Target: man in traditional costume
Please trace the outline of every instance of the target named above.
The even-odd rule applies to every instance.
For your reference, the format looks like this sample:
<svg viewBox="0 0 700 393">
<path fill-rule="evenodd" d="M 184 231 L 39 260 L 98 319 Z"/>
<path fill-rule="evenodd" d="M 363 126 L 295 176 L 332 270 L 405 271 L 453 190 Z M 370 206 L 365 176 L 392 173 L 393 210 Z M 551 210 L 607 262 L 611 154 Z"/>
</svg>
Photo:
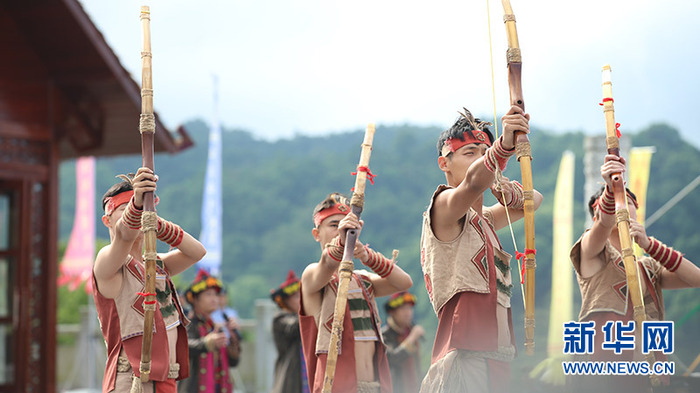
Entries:
<svg viewBox="0 0 700 393">
<path fill-rule="evenodd" d="M 582 298 L 579 322 L 595 322 L 593 353 L 584 357 L 592 361 L 645 361 L 641 352 L 642 342 L 636 343 L 635 350 L 624 350 L 618 355 L 612 350 L 603 350 L 605 337 L 602 328 L 609 321 L 620 321 L 627 326 L 628 322 L 633 321 L 633 308 L 627 292 L 627 283 L 615 213 L 615 205 L 611 175 L 625 172 L 625 159 L 614 155 L 607 155 L 601 169 L 601 175 L 607 185 L 589 200 L 589 212 L 593 218 L 593 225 L 580 237 L 571 250 L 570 257 L 575 270 Z M 638 204 L 635 195 L 627 188 L 630 234 L 634 240 L 649 256 L 637 258 L 639 278 L 642 289 L 647 321 L 664 321 L 664 309 L 662 289 L 700 287 L 700 269 L 680 253 L 653 237 L 647 236 L 644 226 L 636 221 Z M 570 378 L 569 382 L 581 391 L 641 392 L 650 391 L 650 378 L 645 375 L 600 376 L 579 376 Z M 657 361 L 666 361 L 666 356 L 660 352 L 653 352 Z M 668 376 L 659 376 L 662 382 L 668 383 Z M 643 327 L 636 326 L 635 331 Z"/>
<path fill-rule="evenodd" d="M 504 392 L 509 390 L 510 361 L 516 356 L 510 307 L 511 279 L 510 255 L 504 252 L 495 231 L 508 225 L 506 208 L 512 221 L 521 219 L 524 215 L 522 186 L 515 181 L 497 181 L 496 173 L 505 169 L 508 159 L 515 153 L 514 131 L 529 133 L 529 115 L 523 114 L 520 108 L 513 106 L 502 119 L 504 133 L 495 143 L 487 123 L 474 118 L 467 109 L 452 127 L 441 134 L 437 144 L 439 168 L 445 173 L 447 185 L 440 185 L 432 196 L 430 204 L 424 215 L 421 242 L 421 263 L 430 300 L 439 320 L 432 355 L 431 366 L 421 386 L 422 393 L 460 392 Z M 483 206 L 484 192 L 490 188 L 500 203 L 489 207 Z M 542 200 L 541 194 L 534 190 L 534 208 L 538 208 Z M 502 187 L 502 192 L 496 192 L 496 186 Z"/>
<path fill-rule="evenodd" d="M 195 279 L 187 289 L 185 295 L 193 310 L 193 315 L 191 323 L 187 328 L 189 348 L 189 362 L 192 372 L 190 377 L 180 382 L 178 386 L 178 393 L 233 393 L 233 385 L 229 373 L 229 367 L 234 367 L 238 364 L 240 352 L 240 345 L 237 334 L 232 331 L 238 326 L 234 320 L 229 320 L 227 325 L 216 325 L 211 318 L 211 314 L 219 307 L 219 293 L 224 284 L 218 279 L 211 276 L 204 270 L 200 270 Z M 228 336 L 224 330 L 229 330 Z"/>
<path fill-rule="evenodd" d="M 201 259 L 207 253 L 200 243 L 177 225 L 158 216 L 157 238 L 173 247 L 172 251 L 157 256 L 156 292 L 157 304 L 154 319 L 150 381 L 141 385 L 139 378 L 144 322 L 144 288 L 143 235 L 140 229 L 144 192 L 155 192 L 157 177 L 149 168 L 140 168 L 134 178 L 125 177 L 124 181 L 111 187 L 103 197 L 102 203 L 105 213 L 101 220 L 109 230 L 111 243 L 99 251 L 93 269 L 94 298 L 103 335 L 106 343 L 108 356 L 103 383 L 103 392 L 129 392 L 133 383 L 135 391 L 176 393 L 176 381 L 188 377 L 188 351 L 185 327 L 189 322 L 183 312 L 174 285 L 169 277 L 180 273 Z"/>
<path fill-rule="evenodd" d="M 413 323 L 414 308 L 416 300 L 415 296 L 408 292 L 399 292 L 392 295 L 385 304 L 385 309 L 388 315 L 387 322 L 382 331 L 387 347 L 387 354 L 391 372 L 393 387 L 395 392 L 410 393 L 418 393 L 422 377 L 420 362 L 419 340 L 424 334 L 424 329 L 419 325 Z"/>
<path fill-rule="evenodd" d="M 278 352 L 278 356 L 275 364 L 274 379 L 271 393 L 309 393 L 309 387 L 301 343 L 299 323 L 300 295 L 299 290 L 300 282 L 293 270 L 289 270 L 286 280 L 277 288 L 270 291 L 272 300 L 279 306 L 279 312 L 275 315 L 272 325 L 273 338 Z"/>
<path fill-rule="evenodd" d="M 378 313 L 375 298 L 406 290 L 412 285 L 411 278 L 395 262 L 358 241 L 353 256 L 374 272 L 355 270 L 351 277 L 343 328 L 332 392 L 357 392 L 388 393 L 392 392 L 390 371 L 380 327 L 381 323 Z M 301 277 L 301 296 L 300 323 L 303 348 L 311 391 L 315 393 L 322 391 L 338 284 L 337 271 L 343 255 L 345 235 L 349 229 L 361 229 L 362 223 L 355 214 L 351 213 L 347 197 L 333 192 L 314 209 L 312 234 L 322 249 L 320 260 L 307 266 Z"/>
</svg>

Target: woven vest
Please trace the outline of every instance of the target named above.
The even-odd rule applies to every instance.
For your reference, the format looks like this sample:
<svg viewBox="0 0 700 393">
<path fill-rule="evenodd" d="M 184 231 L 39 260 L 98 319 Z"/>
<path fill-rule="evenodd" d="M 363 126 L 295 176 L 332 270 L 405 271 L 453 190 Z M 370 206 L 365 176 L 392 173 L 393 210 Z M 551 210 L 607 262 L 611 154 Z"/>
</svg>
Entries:
<svg viewBox="0 0 700 393">
<path fill-rule="evenodd" d="M 374 290 L 364 271 L 355 270 L 351 278 L 347 296 L 348 302 L 347 306 L 353 323 L 353 328 L 351 332 L 344 332 L 343 334 L 352 334 L 355 341 L 380 341 L 383 345 L 383 339 L 381 333 L 381 321 L 378 314 L 376 302 L 374 296 Z M 316 354 L 327 353 L 329 348 L 338 284 L 338 280 L 335 275 L 333 279 L 325 288 L 322 295 L 321 309 L 318 318 L 319 326 L 316 344 Z M 353 304 L 367 304 L 369 309 L 354 307 Z M 358 329 L 358 319 L 367 323 L 362 324 L 364 328 Z M 339 349 L 339 354 L 342 353 L 342 345 Z"/>
<path fill-rule="evenodd" d="M 489 274 L 496 274 L 499 291 L 497 297 L 498 303 L 505 307 L 510 309 L 510 293 L 512 286 L 510 267 L 511 256 L 503 250 L 497 238 L 493 248 L 494 258 L 496 267 L 495 272 L 490 272 L 487 257 L 487 250 L 486 231 L 493 231 L 492 224 L 486 219 L 479 216 L 472 208 L 467 212 L 461 232 L 456 238 L 450 241 L 441 241 L 434 235 L 431 225 L 430 213 L 436 196 L 441 192 L 452 187 L 440 185 L 432 196 L 430 205 L 423 215 L 423 223 L 421 239 L 421 264 L 430 301 L 436 314 L 455 295 L 460 292 L 489 293 Z"/>
<path fill-rule="evenodd" d="M 581 252 L 581 237 L 571 249 L 570 258 L 575 269 L 582 298 L 582 303 L 579 315 L 579 320 L 584 320 L 593 312 L 613 312 L 620 315 L 626 315 L 628 311 L 627 285 L 624 264 L 621 254 L 608 240 L 601 254 L 606 265 L 598 272 L 590 277 L 585 278 L 580 275 Z M 661 289 L 661 265 L 650 257 L 637 258 L 639 266 L 640 277 L 647 316 L 649 320 L 663 320 L 664 314 L 663 300 Z"/>
<path fill-rule="evenodd" d="M 106 343 L 108 356 L 103 384 L 103 391 L 111 391 L 114 387 L 118 357 L 123 348 L 135 375 L 139 376 L 139 371 L 144 319 L 143 297 L 137 294 L 145 290 L 143 278 L 143 266 L 130 257 L 129 262 L 122 267 L 122 286 L 118 295 L 113 299 L 106 298 L 100 294 L 93 275 L 93 284 L 96 289 L 93 293 L 101 329 Z M 185 328 L 189 322 L 183 312 L 173 284 L 165 270 L 157 266 L 156 282 L 157 304 L 154 320 L 152 362 L 150 379 L 154 381 L 164 381 L 168 379 L 169 363 L 169 350 L 167 330 L 174 328 L 178 329 L 178 337 L 176 345 L 176 362 L 180 364 L 179 380 L 189 376 L 189 365 L 187 335 Z"/>
</svg>

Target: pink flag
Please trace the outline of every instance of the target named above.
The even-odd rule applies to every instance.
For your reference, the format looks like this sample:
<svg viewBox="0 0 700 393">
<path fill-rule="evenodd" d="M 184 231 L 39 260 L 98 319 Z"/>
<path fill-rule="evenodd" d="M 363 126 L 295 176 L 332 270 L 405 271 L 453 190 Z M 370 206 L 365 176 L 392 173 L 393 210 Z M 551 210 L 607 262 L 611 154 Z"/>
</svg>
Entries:
<svg viewBox="0 0 700 393">
<path fill-rule="evenodd" d="M 82 282 L 86 282 L 86 289 L 87 293 L 92 293 L 92 282 L 91 278 L 95 247 L 95 157 L 80 157 L 76 162 L 76 181 L 77 185 L 75 218 L 69 242 L 63 259 L 60 265 L 60 276 L 58 280 L 58 285 L 69 285 L 69 290 L 75 290 Z"/>
</svg>

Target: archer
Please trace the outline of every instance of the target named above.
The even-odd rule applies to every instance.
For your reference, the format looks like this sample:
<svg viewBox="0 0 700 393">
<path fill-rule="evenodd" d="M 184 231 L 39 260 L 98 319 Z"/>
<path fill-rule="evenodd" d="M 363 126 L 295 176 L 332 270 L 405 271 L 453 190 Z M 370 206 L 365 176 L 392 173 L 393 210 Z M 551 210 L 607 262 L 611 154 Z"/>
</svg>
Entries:
<svg viewBox="0 0 700 393">
<path fill-rule="evenodd" d="M 103 195 L 102 203 L 105 213 L 102 219 L 110 234 L 110 243 L 98 252 L 93 269 L 94 299 L 108 355 L 103 383 L 103 392 L 130 392 L 132 380 L 138 381 L 144 325 L 143 293 L 145 289 L 143 252 L 144 246 L 144 235 L 141 229 L 141 218 L 145 192 L 155 192 L 158 178 L 149 168 L 140 168 L 135 177 L 114 185 Z M 143 384 L 143 391 L 153 392 L 153 383 L 159 393 L 176 393 L 176 381 L 188 377 L 188 342 L 185 326 L 190 322 L 183 313 L 171 276 L 179 274 L 201 259 L 207 253 L 202 244 L 176 224 L 158 217 L 157 238 L 173 247 L 172 251 L 159 255 L 156 279 L 156 296 L 155 329 L 153 335 L 153 346 L 158 349 L 153 352 L 150 382 Z"/>
<path fill-rule="evenodd" d="M 475 118 L 466 108 L 451 128 L 441 134 L 437 144 L 439 168 L 445 173 L 447 184 L 438 186 L 424 215 L 421 241 L 421 262 L 427 290 L 434 310 L 438 317 L 438 326 L 432 353 L 431 366 L 422 384 L 421 392 L 508 392 L 510 369 L 509 362 L 516 356 L 510 305 L 512 285 L 510 260 L 511 256 L 503 250 L 495 232 L 509 224 L 505 210 L 514 221 L 524 217 L 522 185 L 515 181 L 501 181 L 502 192 L 496 192 L 496 172 L 504 170 L 508 160 L 515 152 L 514 132 L 529 133 L 529 117 L 517 106 L 513 106 L 503 118 L 503 135 L 495 141 L 487 123 Z M 483 194 L 489 188 L 500 202 L 490 207 L 483 206 Z M 542 201 L 542 195 L 534 190 L 534 209 L 538 208 Z"/>
</svg>

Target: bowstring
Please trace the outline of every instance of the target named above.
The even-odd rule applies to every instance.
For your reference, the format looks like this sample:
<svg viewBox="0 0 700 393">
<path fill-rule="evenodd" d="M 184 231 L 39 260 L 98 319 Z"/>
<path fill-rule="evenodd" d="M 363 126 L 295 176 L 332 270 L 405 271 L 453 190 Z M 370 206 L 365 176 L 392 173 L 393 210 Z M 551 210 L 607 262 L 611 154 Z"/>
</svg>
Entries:
<svg viewBox="0 0 700 393">
<path fill-rule="evenodd" d="M 499 139 L 496 98 L 493 53 L 490 10 L 489 0 L 486 0 L 487 20 L 489 44 L 490 65 L 492 92 L 492 100 L 494 121 L 495 139 Z M 502 199 L 504 206 L 509 229 L 514 248 L 516 255 L 516 264 L 518 268 L 519 277 L 523 277 L 522 268 L 517 257 L 518 253 L 518 249 L 509 212 L 509 208 L 505 205 L 506 201 L 504 192 L 501 183 L 503 178 L 500 168 L 497 167 L 495 173 L 497 185 L 496 184 L 497 190 L 501 192 Z M 521 293 L 523 300 L 523 305 L 527 304 L 526 303 L 523 280 L 519 280 L 521 288 Z"/>
</svg>

